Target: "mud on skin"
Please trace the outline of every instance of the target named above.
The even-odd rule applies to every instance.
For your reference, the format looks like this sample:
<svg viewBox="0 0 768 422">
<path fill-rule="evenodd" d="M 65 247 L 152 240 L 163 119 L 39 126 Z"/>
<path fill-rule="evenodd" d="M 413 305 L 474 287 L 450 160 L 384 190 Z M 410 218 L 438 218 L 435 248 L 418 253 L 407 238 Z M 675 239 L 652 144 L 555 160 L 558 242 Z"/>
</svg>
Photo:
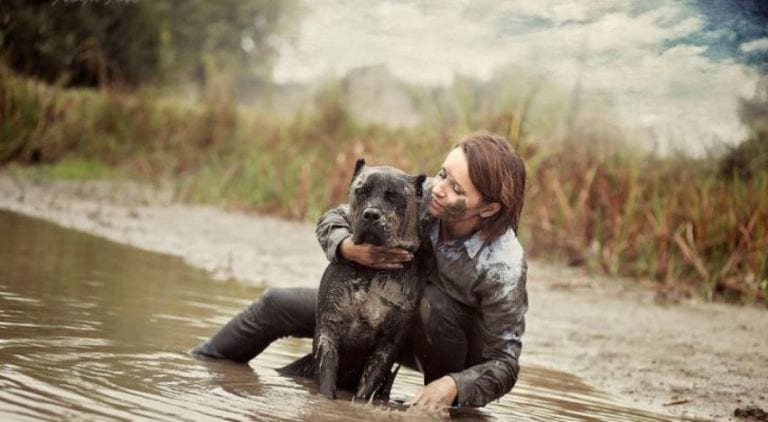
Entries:
<svg viewBox="0 0 768 422">
<path fill-rule="evenodd" d="M 452 219 L 456 219 L 464 216 L 467 209 L 466 200 L 462 198 L 456 201 L 456 203 L 445 207 L 445 215 Z"/>
</svg>

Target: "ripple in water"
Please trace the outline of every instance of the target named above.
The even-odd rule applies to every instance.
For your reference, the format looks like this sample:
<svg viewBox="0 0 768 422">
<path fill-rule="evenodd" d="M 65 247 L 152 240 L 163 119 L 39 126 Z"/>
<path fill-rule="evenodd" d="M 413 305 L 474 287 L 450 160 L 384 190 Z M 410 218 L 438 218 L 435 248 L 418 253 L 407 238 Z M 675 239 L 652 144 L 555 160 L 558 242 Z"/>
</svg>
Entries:
<svg viewBox="0 0 768 422">
<path fill-rule="evenodd" d="M 188 267 L 177 258 L 144 252 L 30 218 L 0 211 L 0 338 L 0 420 L 59 420 L 63 419 L 130 420 L 268 420 L 345 421 L 429 418 L 394 404 L 387 406 L 352 403 L 350 394 L 341 393 L 339 400 L 331 401 L 318 397 L 313 381 L 285 378 L 273 371 L 312 350 L 310 339 L 286 339 L 278 341 L 248 365 L 211 361 L 196 361 L 185 353 L 214 332 L 261 292 L 258 288 L 234 282 L 215 282 L 204 272 Z M 452 417 L 470 421 L 503 420 L 589 420 L 648 421 L 665 420 L 660 416 L 627 407 L 581 383 L 576 376 L 524 365 L 520 380 L 512 393 L 482 409 L 463 409 L 452 412 Z M 421 386 L 421 374 L 402 368 L 392 391 L 393 398 L 404 400 L 414 395 Z"/>
</svg>

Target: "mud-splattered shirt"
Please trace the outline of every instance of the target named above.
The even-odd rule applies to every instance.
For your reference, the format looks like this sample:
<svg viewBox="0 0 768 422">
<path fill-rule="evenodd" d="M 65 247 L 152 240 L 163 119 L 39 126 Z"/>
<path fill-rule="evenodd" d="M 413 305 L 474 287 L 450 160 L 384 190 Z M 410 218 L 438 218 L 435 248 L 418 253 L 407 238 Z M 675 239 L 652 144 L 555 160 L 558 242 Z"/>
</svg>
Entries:
<svg viewBox="0 0 768 422">
<path fill-rule="evenodd" d="M 478 232 L 466 239 L 448 242 L 439 242 L 439 221 L 427 213 L 431 192 L 429 182 L 424 185 L 427 190 L 421 208 L 423 234 L 432 247 L 434 258 L 426 270 L 428 282 L 435 285 L 456 301 L 477 310 L 479 317 L 475 328 L 480 334 L 484 362 L 449 375 L 455 380 L 458 388 L 458 404 L 469 406 L 482 406 L 510 391 L 516 382 L 519 370 L 518 362 L 522 345 L 521 340 L 525 327 L 524 315 L 528 306 L 526 287 L 527 267 L 522 246 L 511 229 L 495 241 L 486 243 Z M 330 261 L 339 261 L 338 248 L 341 242 L 351 235 L 347 206 L 343 205 L 328 212 L 320 218 L 316 230 L 317 236 Z"/>
</svg>

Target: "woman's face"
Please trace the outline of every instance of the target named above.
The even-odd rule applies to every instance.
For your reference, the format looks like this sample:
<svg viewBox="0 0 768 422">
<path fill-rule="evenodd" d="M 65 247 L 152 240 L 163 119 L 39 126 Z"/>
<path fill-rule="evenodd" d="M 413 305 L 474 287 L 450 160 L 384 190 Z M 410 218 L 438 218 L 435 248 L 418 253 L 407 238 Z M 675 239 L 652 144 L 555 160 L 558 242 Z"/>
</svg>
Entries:
<svg viewBox="0 0 768 422">
<path fill-rule="evenodd" d="M 476 219 L 478 223 L 485 215 L 481 215 L 486 207 L 481 195 L 471 181 L 469 174 L 468 164 L 462 148 L 455 148 L 449 153 L 434 180 L 432 191 L 432 197 L 429 207 L 429 213 L 440 220 L 451 223 L 456 222 L 467 222 L 472 219 Z"/>
</svg>

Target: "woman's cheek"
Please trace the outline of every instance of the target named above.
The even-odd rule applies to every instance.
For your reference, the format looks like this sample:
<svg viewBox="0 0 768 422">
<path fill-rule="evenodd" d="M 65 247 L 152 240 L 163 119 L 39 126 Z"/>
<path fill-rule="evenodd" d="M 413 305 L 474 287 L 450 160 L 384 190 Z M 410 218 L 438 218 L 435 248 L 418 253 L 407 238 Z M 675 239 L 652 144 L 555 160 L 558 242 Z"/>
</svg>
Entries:
<svg viewBox="0 0 768 422">
<path fill-rule="evenodd" d="M 467 210 L 467 206 L 465 198 L 459 198 L 445 207 L 445 216 L 449 218 L 455 219 L 460 218 L 464 216 Z"/>
</svg>

